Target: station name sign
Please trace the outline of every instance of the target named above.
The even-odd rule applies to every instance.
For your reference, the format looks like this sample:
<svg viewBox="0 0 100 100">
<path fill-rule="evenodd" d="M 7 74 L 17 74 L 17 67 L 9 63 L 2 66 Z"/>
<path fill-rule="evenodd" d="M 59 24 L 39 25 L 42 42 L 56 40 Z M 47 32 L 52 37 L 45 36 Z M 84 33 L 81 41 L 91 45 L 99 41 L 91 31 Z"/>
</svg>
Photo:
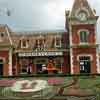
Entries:
<svg viewBox="0 0 100 100">
<path fill-rule="evenodd" d="M 21 52 L 17 54 L 19 55 L 17 56 L 22 57 L 31 57 L 34 56 L 32 57 L 39 56 L 62 56 L 63 54 L 63 52 L 22 52 L 24 53 Z"/>
</svg>

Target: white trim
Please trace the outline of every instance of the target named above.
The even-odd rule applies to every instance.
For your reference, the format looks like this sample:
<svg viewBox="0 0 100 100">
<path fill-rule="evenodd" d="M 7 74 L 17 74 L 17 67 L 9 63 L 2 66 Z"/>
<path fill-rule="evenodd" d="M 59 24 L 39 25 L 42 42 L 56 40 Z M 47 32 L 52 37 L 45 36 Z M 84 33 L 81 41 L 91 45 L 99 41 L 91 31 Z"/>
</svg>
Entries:
<svg viewBox="0 0 100 100">
<path fill-rule="evenodd" d="M 4 57 L 0 57 L 0 60 L 4 60 L 3 61 L 4 64 L 5 62 L 6 61 Z"/>
<path fill-rule="evenodd" d="M 21 42 L 21 48 L 28 48 L 29 47 L 28 42 L 26 39 L 22 39 Z M 23 42 L 25 42 L 26 46 L 23 46 Z"/>
<path fill-rule="evenodd" d="M 68 23 L 70 23 L 69 28 L 69 35 L 70 43 L 70 47 L 73 43 L 72 42 L 72 33 L 71 22 Z"/>
<path fill-rule="evenodd" d="M 9 52 L 9 76 L 12 76 L 12 49 L 10 49 Z"/>
<path fill-rule="evenodd" d="M 89 14 L 89 13 L 87 9 L 83 7 L 83 8 L 78 9 L 76 12 L 75 16 L 78 17 L 79 12 L 83 11 L 86 12 L 88 18 Z"/>
<path fill-rule="evenodd" d="M 92 24 L 96 24 L 96 19 L 91 20 L 93 21 L 89 20 L 85 21 L 86 22 L 82 22 L 75 20 L 74 20 L 70 23 L 73 25 L 81 25 L 85 24 L 83 25 Z"/>
<path fill-rule="evenodd" d="M 99 48 L 97 48 L 96 51 L 96 57 L 97 57 L 96 61 L 97 73 L 100 73 L 100 68 L 99 55 Z"/>
<path fill-rule="evenodd" d="M 100 68 L 99 55 L 99 45 L 96 49 L 96 57 L 97 57 L 96 61 L 97 73 L 100 73 Z M 94 32 L 95 36 L 95 43 L 98 43 L 97 34 L 97 22 L 95 25 L 95 32 L 94 30 L 95 34 Z"/>
<path fill-rule="evenodd" d="M 7 27 L 5 27 L 6 31 L 8 35 L 9 40 L 12 46 L 12 41 L 10 35 Z"/>
<path fill-rule="evenodd" d="M 56 35 L 58 36 L 55 36 L 54 40 L 55 38 L 54 42 L 55 41 L 55 47 L 58 48 L 56 47 L 61 47 L 62 43 L 61 42 L 61 35 Z M 56 40 L 59 39 L 60 44 L 58 45 L 57 46 L 57 41 Z"/>
<path fill-rule="evenodd" d="M 67 17 L 71 17 L 72 11 L 69 11 L 69 16 Z"/>
<path fill-rule="evenodd" d="M 95 42 L 98 43 L 97 34 L 97 22 L 95 25 L 95 34 L 94 32 L 95 36 Z"/>
<path fill-rule="evenodd" d="M 84 31 L 88 33 L 86 34 L 89 34 L 89 30 L 87 29 L 80 29 L 78 32 L 79 35 L 81 31 Z"/>
<path fill-rule="evenodd" d="M 72 47 L 70 50 L 70 54 L 71 64 L 70 68 L 71 66 L 71 74 L 74 74 L 73 63 L 73 56 Z"/>
<path fill-rule="evenodd" d="M 97 57 L 96 61 L 97 73 L 100 73 L 100 68 L 99 55 L 99 45 L 96 49 L 96 57 Z M 95 34 L 94 32 L 95 36 L 95 43 L 98 43 L 97 34 L 97 22 L 95 25 Z"/>
<path fill-rule="evenodd" d="M 90 57 L 90 60 L 93 61 L 93 56 L 89 54 L 81 54 L 77 56 L 77 61 L 79 61 L 79 58 L 85 56 L 86 57 Z"/>
<path fill-rule="evenodd" d="M 73 65 L 73 55 L 72 48 L 70 48 L 70 62 L 71 64 L 70 65 L 71 69 L 70 67 L 71 71 L 71 74 L 74 74 Z M 71 23 L 70 21 L 69 30 L 69 35 L 70 43 L 70 47 L 73 43 L 72 42 L 72 30 Z"/>
<path fill-rule="evenodd" d="M 53 52 L 47 51 L 49 52 L 44 51 L 46 52 L 40 51 L 42 52 L 19 52 L 18 55 L 20 57 L 28 57 L 33 56 L 34 57 L 39 56 L 43 57 L 44 56 L 63 56 L 63 52 Z"/>
<path fill-rule="evenodd" d="M 88 44 L 88 40 L 89 30 L 85 29 L 80 29 L 78 32 L 79 40 L 79 44 L 83 45 Z M 81 42 L 80 39 L 80 32 L 83 32 L 81 31 L 85 31 L 87 35 L 87 42 Z"/>
</svg>

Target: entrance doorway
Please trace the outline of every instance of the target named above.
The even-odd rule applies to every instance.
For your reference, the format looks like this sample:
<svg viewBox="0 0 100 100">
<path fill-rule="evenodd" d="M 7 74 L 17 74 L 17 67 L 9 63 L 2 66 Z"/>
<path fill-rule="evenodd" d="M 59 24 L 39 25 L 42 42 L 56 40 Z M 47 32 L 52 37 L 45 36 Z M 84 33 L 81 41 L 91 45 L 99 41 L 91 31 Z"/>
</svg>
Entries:
<svg viewBox="0 0 100 100">
<path fill-rule="evenodd" d="M 36 58 L 34 61 L 35 66 L 36 64 L 36 73 L 40 73 L 44 70 L 43 69 L 47 67 L 48 62 L 48 58 L 44 58 L 40 57 L 42 58 Z"/>
<path fill-rule="evenodd" d="M 42 70 L 42 64 L 36 64 L 37 68 L 37 72 L 43 71 Z"/>
<path fill-rule="evenodd" d="M 32 69 L 33 65 L 32 67 L 33 63 L 32 60 L 34 59 L 30 58 L 26 57 L 28 58 L 21 58 L 19 59 L 20 69 L 19 68 L 20 74 L 31 74 L 32 73 Z"/>
<path fill-rule="evenodd" d="M 0 59 L 0 76 L 4 75 L 3 74 L 3 61 L 4 60 Z"/>
<path fill-rule="evenodd" d="M 84 56 L 79 58 L 80 62 L 80 73 L 90 73 L 90 69 L 91 65 L 90 61 L 90 57 L 86 57 Z"/>
</svg>

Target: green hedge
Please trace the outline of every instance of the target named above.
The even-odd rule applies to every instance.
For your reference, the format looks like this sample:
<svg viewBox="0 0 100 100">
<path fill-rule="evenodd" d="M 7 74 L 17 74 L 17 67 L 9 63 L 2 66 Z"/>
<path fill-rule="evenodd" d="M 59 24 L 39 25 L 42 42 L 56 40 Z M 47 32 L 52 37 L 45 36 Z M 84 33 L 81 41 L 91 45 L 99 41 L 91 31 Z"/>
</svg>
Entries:
<svg viewBox="0 0 100 100">
<path fill-rule="evenodd" d="M 94 76 L 92 77 L 96 76 L 100 76 L 100 74 L 35 74 L 29 75 L 25 74 L 27 75 L 23 75 L 13 76 L 0 76 L 0 78 L 18 78 L 31 77 L 68 77 L 79 76 L 77 77 L 84 76 Z"/>
</svg>

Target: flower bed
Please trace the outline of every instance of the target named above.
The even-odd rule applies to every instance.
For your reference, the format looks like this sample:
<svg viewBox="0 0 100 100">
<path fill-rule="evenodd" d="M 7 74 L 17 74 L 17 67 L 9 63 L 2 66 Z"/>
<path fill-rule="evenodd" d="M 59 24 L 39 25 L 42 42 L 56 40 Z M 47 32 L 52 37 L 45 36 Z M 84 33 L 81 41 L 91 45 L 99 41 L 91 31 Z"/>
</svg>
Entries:
<svg viewBox="0 0 100 100">
<path fill-rule="evenodd" d="M 35 80 L 31 81 L 27 80 L 23 80 L 21 81 L 16 81 L 11 88 L 13 90 L 11 91 L 18 92 L 34 92 L 39 91 L 46 88 L 48 85 L 47 81 L 43 80 Z"/>
<path fill-rule="evenodd" d="M 0 80 L 0 86 L 6 86 L 4 87 L 8 86 L 6 87 L 11 86 L 13 85 L 11 84 L 13 84 L 17 81 L 15 80 L 9 80 L 3 79 L 5 80 Z"/>
<path fill-rule="evenodd" d="M 48 84 L 51 85 L 59 85 L 64 84 L 64 79 L 62 78 L 49 78 L 48 80 Z"/>
</svg>

